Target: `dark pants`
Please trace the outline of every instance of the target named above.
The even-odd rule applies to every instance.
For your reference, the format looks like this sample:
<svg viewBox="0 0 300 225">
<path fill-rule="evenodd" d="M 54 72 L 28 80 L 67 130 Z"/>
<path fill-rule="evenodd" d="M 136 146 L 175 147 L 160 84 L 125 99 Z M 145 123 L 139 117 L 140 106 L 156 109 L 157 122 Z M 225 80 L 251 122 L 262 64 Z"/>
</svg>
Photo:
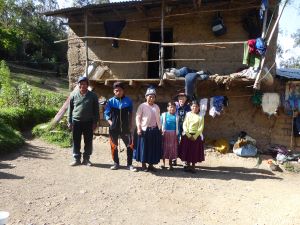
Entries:
<svg viewBox="0 0 300 225">
<path fill-rule="evenodd" d="M 83 159 L 89 160 L 90 156 L 92 153 L 93 130 L 93 123 L 92 121 L 84 122 L 74 121 L 73 124 L 73 156 L 76 160 L 80 160 L 81 158 L 81 154 L 80 150 L 81 146 L 81 137 L 83 134 L 84 142 L 84 148 Z"/>
<path fill-rule="evenodd" d="M 127 166 L 133 165 L 132 164 L 133 152 L 132 139 L 131 134 L 124 134 L 116 132 L 111 132 L 110 130 L 110 141 L 112 157 L 114 163 L 119 164 L 118 149 L 118 137 L 120 137 L 126 146 L 127 150 Z"/>
</svg>

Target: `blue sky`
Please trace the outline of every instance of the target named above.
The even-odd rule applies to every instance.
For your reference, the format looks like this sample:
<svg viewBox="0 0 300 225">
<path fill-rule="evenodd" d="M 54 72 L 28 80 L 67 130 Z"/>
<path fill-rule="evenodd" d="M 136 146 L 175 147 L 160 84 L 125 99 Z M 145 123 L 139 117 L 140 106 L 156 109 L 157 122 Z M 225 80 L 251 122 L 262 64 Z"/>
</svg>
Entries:
<svg viewBox="0 0 300 225">
<path fill-rule="evenodd" d="M 283 58 L 286 59 L 290 58 L 292 56 L 296 57 L 294 58 L 300 57 L 300 47 L 296 48 L 292 47 L 294 43 L 292 37 L 291 39 L 291 34 L 295 33 L 297 29 L 300 29 L 300 0 L 292 0 L 292 4 L 287 5 L 284 11 L 279 24 L 279 27 L 282 32 L 279 34 L 278 39 L 278 43 L 282 46 L 284 51 Z M 60 8 L 71 7 L 72 1 L 73 0 L 58 0 L 58 5 L 59 3 Z M 281 61 L 277 58 L 277 62 Z M 119 0 L 117 1 L 121 1 L 123 0 Z"/>
</svg>

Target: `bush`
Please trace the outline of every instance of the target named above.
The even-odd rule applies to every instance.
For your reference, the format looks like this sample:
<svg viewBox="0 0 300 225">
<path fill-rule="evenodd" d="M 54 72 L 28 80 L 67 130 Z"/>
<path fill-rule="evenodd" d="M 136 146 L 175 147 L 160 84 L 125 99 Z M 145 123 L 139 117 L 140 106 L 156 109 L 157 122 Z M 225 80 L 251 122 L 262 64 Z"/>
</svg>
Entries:
<svg viewBox="0 0 300 225">
<path fill-rule="evenodd" d="M 23 131 L 24 130 L 28 130 L 30 129 L 37 124 L 43 123 L 48 121 L 53 118 L 56 114 L 57 110 L 52 108 L 34 108 L 27 110 L 23 108 L 17 107 L 11 107 L 13 108 L 1 109 L 0 112 L 0 117 L 3 122 L 8 125 L 15 129 Z"/>
<path fill-rule="evenodd" d="M 71 133 L 68 129 L 67 127 L 67 123 L 66 119 L 63 119 L 53 130 L 51 127 L 51 123 L 48 123 L 40 124 L 34 127 L 32 132 L 35 136 L 39 137 L 48 142 L 51 143 L 58 145 L 65 148 L 71 146 L 72 137 Z"/>
<path fill-rule="evenodd" d="M 19 132 L 15 130 L 11 127 L 6 124 L 2 121 L 0 119 L 0 154 L 7 153 L 11 151 L 13 151 L 17 149 L 24 144 L 24 140 Z"/>
</svg>

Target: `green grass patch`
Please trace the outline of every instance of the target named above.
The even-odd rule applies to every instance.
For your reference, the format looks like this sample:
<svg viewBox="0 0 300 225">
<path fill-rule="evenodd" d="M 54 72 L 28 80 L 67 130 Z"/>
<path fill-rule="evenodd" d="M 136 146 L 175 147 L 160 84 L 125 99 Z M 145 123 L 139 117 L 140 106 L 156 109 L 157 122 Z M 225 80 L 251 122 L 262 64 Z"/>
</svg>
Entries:
<svg viewBox="0 0 300 225">
<path fill-rule="evenodd" d="M 1 109 L 0 110 L 0 117 L 3 122 L 4 123 L 10 126 L 15 129 L 23 131 L 24 130 L 28 130 L 30 129 L 37 124 L 43 123 L 48 121 L 52 119 L 56 114 L 58 110 L 53 108 L 37 108 L 27 109 L 19 107 L 11 107 L 13 108 Z"/>
<path fill-rule="evenodd" d="M 12 128 L 6 124 L 1 120 L 0 121 L 0 154 L 6 153 L 17 150 L 20 147 L 24 144 L 24 140 L 20 133 Z"/>
<path fill-rule="evenodd" d="M 49 143 L 52 143 L 64 148 L 71 147 L 72 139 L 72 135 L 70 131 L 69 131 L 67 127 L 67 123 L 66 119 L 62 119 L 59 124 L 53 128 L 51 126 L 51 122 L 37 125 L 33 128 L 32 132 L 34 136 L 39 137 Z"/>
<path fill-rule="evenodd" d="M 283 165 L 285 170 L 290 172 L 299 173 L 300 173 L 300 167 L 299 163 L 292 163 L 288 161 L 289 162 L 285 162 Z"/>
<path fill-rule="evenodd" d="M 39 76 L 30 74 L 18 73 L 13 73 L 13 71 L 10 75 L 12 80 L 12 85 L 17 86 L 25 82 L 25 83 L 29 84 L 33 88 L 39 90 L 43 90 L 43 92 L 57 92 L 65 96 L 69 96 L 69 84 L 67 79 L 66 78 L 62 78 L 51 76 Z"/>
</svg>

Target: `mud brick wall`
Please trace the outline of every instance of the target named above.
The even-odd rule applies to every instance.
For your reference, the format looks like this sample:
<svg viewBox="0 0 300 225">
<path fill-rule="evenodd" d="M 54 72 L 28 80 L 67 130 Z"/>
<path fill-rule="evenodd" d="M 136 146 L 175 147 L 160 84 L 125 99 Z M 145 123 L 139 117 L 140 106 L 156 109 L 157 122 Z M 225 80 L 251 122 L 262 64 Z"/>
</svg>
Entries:
<svg viewBox="0 0 300 225">
<path fill-rule="evenodd" d="M 214 13 L 205 13 L 194 15 L 178 17 L 165 20 L 165 29 L 171 29 L 173 32 L 173 42 L 225 42 L 244 41 L 248 40 L 248 34 L 243 28 L 242 21 L 248 11 L 244 10 L 236 11 L 222 12 L 222 16 L 227 29 L 227 33 L 219 37 L 215 37 L 211 29 L 211 25 L 213 18 L 217 15 Z M 173 66 L 179 68 L 185 66 L 199 70 L 208 70 L 214 74 L 229 74 L 237 71 L 240 68 L 245 66 L 242 64 L 243 54 L 243 44 L 231 44 L 229 45 L 221 45 L 217 47 L 193 46 L 177 46 L 173 47 L 173 58 L 198 59 L 205 59 L 205 61 L 176 61 Z M 119 41 L 119 48 L 115 48 L 111 47 L 112 41 L 108 40 L 92 39 L 88 39 L 88 52 L 90 60 L 131 61 L 148 60 L 148 45 L 139 43 Z M 69 41 L 69 48 L 68 52 L 70 84 L 74 83 L 77 77 L 84 72 L 85 64 L 85 48 L 83 40 L 78 39 Z M 107 63 L 103 65 L 110 67 L 110 73 L 106 74 L 103 78 L 147 78 L 147 73 L 148 67 L 147 63 L 125 64 L 111 64 Z M 160 30 L 160 20 L 153 21 L 131 22 L 127 23 L 120 37 L 125 38 L 141 40 L 149 40 L 150 30 Z M 103 24 L 92 24 L 92 22 L 97 22 L 112 19 L 112 14 L 102 14 L 95 18 L 89 18 L 90 24 L 88 27 L 88 36 L 105 36 Z M 69 20 L 70 24 L 69 37 L 74 38 L 84 36 L 84 25 L 72 25 L 72 22 L 77 22 L 78 18 L 72 16 Z M 266 65 L 270 67 L 274 61 L 276 51 L 277 31 L 268 50 Z M 134 11 L 122 12 L 121 12 L 124 17 L 137 19 L 142 18 L 140 14 Z M 159 15 L 160 11 L 159 9 L 148 12 L 149 17 Z"/>
<path fill-rule="evenodd" d="M 237 82 L 230 85 L 228 90 L 225 86 L 221 86 L 211 81 L 198 81 L 196 88 L 198 98 L 207 98 L 219 95 L 226 95 L 229 99 L 229 106 L 225 108 L 221 115 L 213 118 L 207 113 L 205 117 L 205 124 L 204 133 L 205 137 L 210 139 L 225 138 L 230 140 L 238 135 L 240 131 L 245 131 L 251 136 L 257 140 L 257 144 L 260 149 L 266 151 L 270 145 L 275 144 L 284 145 L 290 148 L 291 138 L 292 117 L 285 114 L 283 108 L 279 107 L 277 115 L 269 116 L 263 112 L 261 107 L 254 106 L 250 99 L 253 93 L 253 89 L 244 83 Z M 176 85 L 172 85 L 158 88 L 156 101 L 161 108 L 161 112 L 166 111 L 166 105 L 168 101 L 173 100 L 179 88 L 183 87 L 184 83 L 177 82 Z M 131 86 L 127 85 L 126 90 L 126 95 L 130 97 L 134 103 L 134 113 L 139 104 L 145 101 L 144 95 L 146 91 L 147 85 L 143 85 Z M 98 96 L 109 98 L 113 96 L 112 87 L 101 84 L 96 85 L 92 83 Z M 275 80 L 275 84 L 271 87 L 262 86 L 262 92 L 276 92 L 280 94 L 284 94 L 285 84 Z M 293 149 L 300 150 L 300 138 L 293 138 Z"/>
</svg>

